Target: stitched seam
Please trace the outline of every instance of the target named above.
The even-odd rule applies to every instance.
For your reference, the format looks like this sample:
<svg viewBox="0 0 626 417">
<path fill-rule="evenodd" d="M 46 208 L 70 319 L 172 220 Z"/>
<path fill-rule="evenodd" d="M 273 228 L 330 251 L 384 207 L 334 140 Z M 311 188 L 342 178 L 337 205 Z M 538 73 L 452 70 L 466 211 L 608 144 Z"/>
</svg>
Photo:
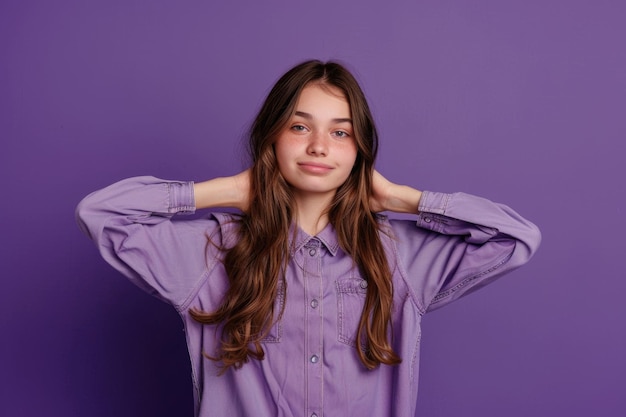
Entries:
<svg viewBox="0 0 626 417">
<path fill-rule="evenodd" d="M 393 257 L 395 258 L 395 266 L 398 270 L 401 278 L 406 288 L 412 302 L 419 311 L 420 315 L 424 315 L 426 311 L 425 307 L 420 305 L 419 300 L 413 289 L 409 283 L 408 275 L 401 261 L 397 248 L 396 240 L 384 233 L 383 234 L 389 242 L 389 246 L 393 253 Z M 389 232 L 393 233 L 393 229 L 389 223 L 385 220 L 385 225 Z M 391 271 L 392 275 L 393 277 L 393 271 Z"/>
<path fill-rule="evenodd" d="M 459 283 L 452 288 L 449 289 L 444 292 L 437 294 L 433 299 L 432 304 L 439 302 L 443 298 L 445 298 L 451 294 L 468 285 L 475 280 L 484 276 L 496 270 L 506 263 L 512 256 L 512 252 L 511 252 L 498 262 L 491 267 L 486 270 L 479 272 L 464 279 Z"/>
</svg>

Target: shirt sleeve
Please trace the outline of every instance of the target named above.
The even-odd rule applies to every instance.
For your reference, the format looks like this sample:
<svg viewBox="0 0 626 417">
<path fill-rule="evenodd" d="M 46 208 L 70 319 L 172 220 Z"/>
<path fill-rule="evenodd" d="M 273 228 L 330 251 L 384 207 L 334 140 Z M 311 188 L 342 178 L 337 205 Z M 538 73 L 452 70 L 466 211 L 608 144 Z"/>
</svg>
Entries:
<svg viewBox="0 0 626 417">
<path fill-rule="evenodd" d="M 398 256 L 397 264 L 411 289 L 420 309 L 424 312 L 438 308 L 485 285 L 526 263 L 534 255 L 541 241 L 539 228 L 505 205 L 496 203 L 483 198 L 463 193 L 446 194 L 424 191 L 421 197 L 417 222 L 397 221 L 392 221 Z"/>
<path fill-rule="evenodd" d="M 208 219 L 196 219 L 188 221 L 171 221 L 175 214 L 195 213 L 195 202 L 192 182 L 167 181 L 151 177 L 136 177 L 123 180 L 87 196 L 79 204 L 76 210 L 77 221 L 82 231 L 94 241 L 104 259 L 142 289 L 180 309 L 184 307 L 211 269 L 211 260 L 207 255 L 209 239 L 218 226 L 216 221 Z"/>
</svg>

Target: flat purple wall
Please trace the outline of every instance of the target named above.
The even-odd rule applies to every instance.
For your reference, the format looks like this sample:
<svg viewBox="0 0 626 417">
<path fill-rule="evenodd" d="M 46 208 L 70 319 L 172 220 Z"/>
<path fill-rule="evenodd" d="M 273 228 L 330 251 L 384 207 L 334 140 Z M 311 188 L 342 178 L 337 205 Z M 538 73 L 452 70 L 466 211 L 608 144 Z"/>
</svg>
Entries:
<svg viewBox="0 0 626 417">
<path fill-rule="evenodd" d="M 624 144 L 626 136 L 626 10 L 620 1 L 524 0 L 447 0 L 393 2 L 379 7 L 364 1 L 164 1 L 5 0 L 0 3 L 0 170 L 2 179 L 0 329 L 0 416 L 183 416 L 192 414 L 191 382 L 182 326 L 172 308 L 142 293 L 105 264 L 74 223 L 73 208 L 86 193 L 127 176 L 149 174 L 172 179 L 199 179 L 235 173 L 242 168 L 241 137 L 272 82 L 291 65 L 310 57 L 345 60 L 356 72 L 369 98 L 381 131 L 382 147 L 378 168 L 392 180 L 431 190 L 473 192 L 511 205 L 542 227 L 545 243 L 531 264 L 483 290 L 427 317 L 424 331 L 419 416 L 471 416 L 626 416 L 626 319 Z"/>
</svg>

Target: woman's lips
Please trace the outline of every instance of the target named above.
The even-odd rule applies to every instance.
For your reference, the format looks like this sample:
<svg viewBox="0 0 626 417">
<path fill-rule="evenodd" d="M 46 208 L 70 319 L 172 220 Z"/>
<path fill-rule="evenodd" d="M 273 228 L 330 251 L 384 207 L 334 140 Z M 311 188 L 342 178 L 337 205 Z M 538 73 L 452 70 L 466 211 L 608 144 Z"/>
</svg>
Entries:
<svg viewBox="0 0 626 417">
<path fill-rule="evenodd" d="M 333 169 L 332 167 L 326 164 L 315 162 L 301 162 L 297 164 L 302 170 L 309 173 L 318 174 L 323 174 L 327 173 Z"/>
</svg>

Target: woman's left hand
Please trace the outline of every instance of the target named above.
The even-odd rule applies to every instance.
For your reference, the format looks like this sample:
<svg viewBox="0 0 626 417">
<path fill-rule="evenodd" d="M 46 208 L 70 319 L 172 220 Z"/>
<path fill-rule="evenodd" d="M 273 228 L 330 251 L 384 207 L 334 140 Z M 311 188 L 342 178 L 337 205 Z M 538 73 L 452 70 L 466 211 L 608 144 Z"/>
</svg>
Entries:
<svg viewBox="0 0 626 417">
<path fill-rule="evenodd" d="M 378 171 L 374 170 L 372 178 L 372 194 L 370 198 L 370 207 L 373 212 L 390 211 L 402 213 L 417 213 L 421 195 L 421 191 L 408 186 L 404 186 L 393 183 L 380 174 Z"/>
<path fill-rule="evenodd" d="M 394 184 L 389 181 L 378 172 L 379 171 L 374 170 L 372 178 L 372 194 L 370 198 L 370 206 L 371 210 L 375 212 L 379 212 L 388 210 L 387 206 L 387 202 L 390 193 L 390 189 Z"/>
</svg>

